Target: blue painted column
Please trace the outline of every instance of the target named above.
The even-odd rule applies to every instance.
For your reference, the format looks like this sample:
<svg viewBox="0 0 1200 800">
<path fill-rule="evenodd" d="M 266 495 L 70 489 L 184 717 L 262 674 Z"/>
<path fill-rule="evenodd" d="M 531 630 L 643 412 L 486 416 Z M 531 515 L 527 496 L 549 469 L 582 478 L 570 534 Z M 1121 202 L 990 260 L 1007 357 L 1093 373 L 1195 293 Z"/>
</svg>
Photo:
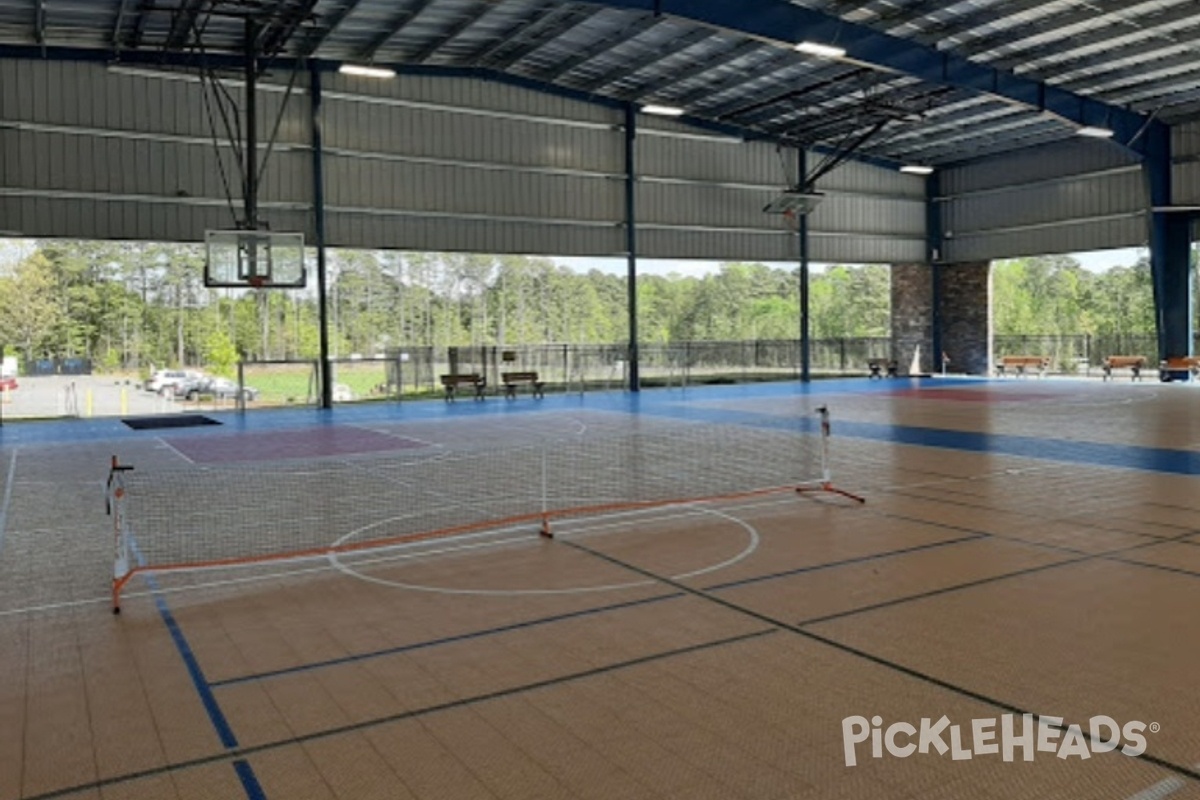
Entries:
<svg viewBox="0 0 1200 800">
<path fill-rule="evenodd" d="M 640 391 L 638 334 L 637 275 L 636 221 L 635 191 L 636 187 L 635 152 L 636 126 L 636 109 L 633 103 L 627 103 L 625 107 L 625 162 L 626 168 L 625 199 L 627 265 L 627 283 L 629 342 L 628 362 L 629 366 L 629 389 L 634 392 Z"/>
<path fill-rule="evenodd" d="M 1190 258 L 1190 214 L 1150 211 L 1150 259 L 1153 284 L 1159 354 L 1160 359 L 1192 355 L 1193 341 L 1193 285 Z M 1147 131 L 1146 155 L 1143 166 L 1149 188 L 1151 207 L 1166 207 L 1172 204 L 1170 127 L 1156 122 Z"/>
<path fill-rule="evenodd" d="M 323 142 L 321 122 L 321 83 L 320 74 L 316 67 L 310 65 L 310 95 L 314 228 L 317 257 L 317 288 L 319 331 L 320 381 L 320 408 L 331 408 L 332 376 L 329 367 L 329 343 L 326 283 L 327 269 L 325 235 L 325 213 L 323 183 Z"/>
</svg>

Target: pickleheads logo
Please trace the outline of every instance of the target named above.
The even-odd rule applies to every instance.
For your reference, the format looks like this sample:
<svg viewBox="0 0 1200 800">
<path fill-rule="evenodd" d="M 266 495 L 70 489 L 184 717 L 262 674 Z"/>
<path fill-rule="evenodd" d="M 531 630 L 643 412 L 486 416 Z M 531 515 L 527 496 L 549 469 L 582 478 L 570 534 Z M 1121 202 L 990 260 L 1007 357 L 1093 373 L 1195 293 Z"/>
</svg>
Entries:
<svg viewBox="0 0 1200 800">
<path fill-rule="evenodd" d="M 871 758 L 882 759 L 885 751 L 896 758 L 905 758 L 915 753 L 928 754 L 934 751 L 940 756 L 950 753 L 952 760 L 969 760 L 977 756 L 1000 755 L 1005 762 L 1012 762 L 1019 750 L 1024 761 L 1033 761 L 1037 752 L 1053 753 L 1060 759 L 1089 759 L 1092 755 L 1118 750 L 1128 756 L 1139 756 L 1145 752 L 1147 744 L 1145 732 L 1158 733 L 1159 724 L 1133 721 L 1120 725 L 1113 718 L 1102 715 L 1092 717 L 1088 723 L 1086 736 L 1082 725 L 1074 724 L 1064 726 L 1062 717 L 1005 714 L 998 718 L 973 719 L 965 729 L 944 715 L 939 719 L 922 718 L 917 725 L 902 721 L 883 726 L 883 717 L 850 716 L 841 721 L 846 766 L 855 766 L 858 762 L 858 746 L 869 741 Z"/>
</svg>

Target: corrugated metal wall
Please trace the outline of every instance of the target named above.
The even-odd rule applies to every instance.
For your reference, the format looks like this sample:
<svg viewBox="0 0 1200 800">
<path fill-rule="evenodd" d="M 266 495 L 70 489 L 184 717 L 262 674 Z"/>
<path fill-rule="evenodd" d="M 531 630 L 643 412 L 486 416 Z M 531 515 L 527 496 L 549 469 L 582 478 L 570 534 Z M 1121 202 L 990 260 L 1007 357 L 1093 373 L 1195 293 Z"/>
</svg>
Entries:
<svg viewBox="0 0 1200 800">
<path fill-rule="evenodd" d="M 1172 157 L 1173 161 L 1172 178 L 1172 200 L 1175 205 L 1190 206 L 1200 206 L 1200 123 L 1188 123 L 1172 127 Z M 1200 239 L 1200 219 L 1195 219 L 1192 225 L 1192 240 Z"/>
<path fill-rule="evenodd" d="M 26 236 L 197 241 L 206 230 L 234 227 L 199 82 L 186 76 L 162 77 L 85 62 L 0 60 L 0 230 Z M 309 231 L 311 172 L 306 99 L 294 96 L 280 120 L 278 144 L 264 170 L 261 191 L 262 216 L 277 230 Z M 284 86 L 267 84 L 259 94 L 259 123 L 264 142 L 275 125 L 284 97 Z M 240 179 L 223 135 L 217 141 L 234 195 L 240 199 Z"/>
<path fill-rule="evenodd" d="M 322 123 L 326 160 L 327 242 L 332 246 L 568 255 L 616 255 L 625 253 L 623 113 L 617 109 L 481 79 L 407 76 L 384 82 L 326 74 Z M 208 122 L 211 109 L 196 78 L 78 62 L 0 60 L 0 231 L 30 236 L 197 241 L 206 230 L 234 226 Z M 797 244 L 781 218 L 762 213 L 761 207 L 795 177 L 795 154 L 764 143 L 745 143 L 642 115 L 637 140 L 639 255 L 652 258 L 795 260 Z M 817 261 L 865 262 L 920 261 L 924 253 L 923 181 L 871 166 L 847 163 L 824 178 L 818 187 L 828 196 L 810 219 L 811 257 Z M 299 230 L 313 236 L 309 104 L 302 75 L 284 113 L 260 194 L 261 214 L 275 230 Z M 259 137 L 264 143 L 274 126 L 289 75 L 275 75 L 259 95 Z M 240 215 L 240 189 L 223 131 L 217 136 Z"/>
<path fill-rule="evenodd" d="M 941 203 L 944 244 L 943 260 L 952 263 L 1139 246 L 1147 243 L 1147 189 L 1139 162 L 1124 150 L 1110 143 L 1080 139 L 1011 154 L 943 172 L 941 176 Z"/>
<path fill-rule="evenodd" d="M 798 258 L 798 241 L 783 218 L 762 213 L 762 207 L 797 178 L 796 152 L 760 142 L 747 143 L 690 129 L 685 126 L 641 116 L 637 141 L 639 254 L 658 258 L 681 257 L 794 261 Z M 922 259 L 924 250 L 924 192 L 922 179 L 859 163 L 846 163 L 827 174 L 816 187 L 827 195 L 810 217 L 810 259 L 825 262 L 904 262 Z M 810 171 L 820 160 L 820 154 L 809 154 Z"/>
</svg>

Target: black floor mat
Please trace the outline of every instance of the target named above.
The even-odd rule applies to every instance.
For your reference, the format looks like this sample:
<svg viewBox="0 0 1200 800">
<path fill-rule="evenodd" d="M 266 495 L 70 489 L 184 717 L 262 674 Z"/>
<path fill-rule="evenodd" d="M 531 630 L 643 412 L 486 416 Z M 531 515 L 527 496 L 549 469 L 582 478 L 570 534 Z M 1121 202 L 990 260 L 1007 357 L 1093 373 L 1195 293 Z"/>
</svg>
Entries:
<svg viewBox="0 0 1200 800">
<path fill-rule="evenodd" d="M 194 414 L 176 414 L 159 416 L 127 418 L 121 420 L 129 427 L 137 430 L 188 427 L 208 425 L 218 425 L 223 423 L 202 415 Z"/>
</svg>

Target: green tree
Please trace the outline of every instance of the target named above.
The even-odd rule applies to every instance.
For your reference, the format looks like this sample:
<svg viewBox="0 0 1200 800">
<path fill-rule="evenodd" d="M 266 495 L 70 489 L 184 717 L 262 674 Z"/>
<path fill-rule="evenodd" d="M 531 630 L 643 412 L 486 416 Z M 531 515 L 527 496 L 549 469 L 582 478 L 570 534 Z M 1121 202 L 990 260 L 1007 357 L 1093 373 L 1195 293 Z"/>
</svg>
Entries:
<svg viewBox="0 0 1200 800">
<path fill-rule="evenodd" d="M 42 253 L 36 252 L 17 266 L 13 275 L 0 280 L 0 334 L 20 350 L 25 360 L 30 360 L 53 353 L 56 334 L 61 327 L 64 311 L 51 263 Z"/>
</svg>

